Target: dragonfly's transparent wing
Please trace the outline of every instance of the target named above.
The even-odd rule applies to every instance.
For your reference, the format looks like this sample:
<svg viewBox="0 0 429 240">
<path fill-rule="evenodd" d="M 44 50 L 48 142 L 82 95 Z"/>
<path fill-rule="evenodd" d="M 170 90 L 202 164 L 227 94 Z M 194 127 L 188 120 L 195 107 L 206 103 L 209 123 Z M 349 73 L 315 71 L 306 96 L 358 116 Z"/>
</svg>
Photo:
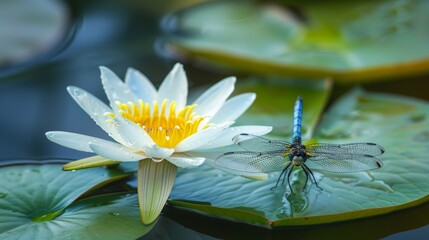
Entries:
<svg viewBox="0 0 429 240">
<path fill-rule="evenodd" d="M 379 145 L 372 143 L 352 143 L 348 144 L 315 144 L 307 145 L 306 149 L 309 156 L 305 164 L 311 169 L 316 169 L 325 171 L 342 173 L 363 171 L 375 169 L 382 167 L 383 163 L 375 157 L 384 153 L 384 148 Z"/>
<path fill-rule="evenodd" d="M 325 144 L 314 144 L 306 145 L 307 152 L 308 152 L 312 155 L 322 154 L 325 153 L 341 155 L 342 154 L 353 154 L 364 155 L 377 156 L 383 154 L 385 150 L 382 146 L 374 143 L 361 143 L 339 144 Z"/>
<path fill-rule="evenodd" d="M 340 153 L 317 153 L 309 157 L 305 163 L 306 166 L 313 170 L 321 170 L 329 172 L 344 173 L 364 171 L 381 168 L 384 164 L 379 159 L 373 156 L 364 154 L 352 154 L 348 153 L 344 154 Z"/>
<path fill-rule="evenodd" d="M 281 151 L 257 152 L 244 151 L 230 152 L 226 153 L 216 158 L 215 163 L 219 166 L 228 169 L 241 172 L 254 173 L 267 173 L 272 172 L 279 171 L 283 170 L 289 160 L 284 156 L 285 150 L 279 150 Z"/>
<path fill-rule="evenodd" d="M 279 140 L 274 140 L 259 136 L 243 133 L 238 135 L 233 138 L 233 142 L 241 147 L 246 150 L 254 152 L 278 151 L 284 150 L 287 151 L 289 150 L 291 144 L 285 141 Z"/>
</svg>

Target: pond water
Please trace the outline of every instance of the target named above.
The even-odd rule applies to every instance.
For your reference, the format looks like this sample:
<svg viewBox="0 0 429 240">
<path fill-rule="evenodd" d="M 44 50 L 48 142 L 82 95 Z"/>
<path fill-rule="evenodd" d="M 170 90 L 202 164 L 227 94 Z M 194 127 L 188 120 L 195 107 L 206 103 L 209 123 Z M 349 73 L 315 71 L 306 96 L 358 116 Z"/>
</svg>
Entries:
<svg viewBox="0 0 429 240">
<path fill-rule="evenodd" d="M 156 14 L 145 4 L 129 1 L 125 4 L 119 4 L 112 1 L 74 1 L 71 5 L 66 2 L 60 12 L 67 21 L 57 30 L 61 37 L 53 37 L 50 47 L 42 46 L 41 50 L 7 63 L 0 61 L 0 136 L 0 159 L 26 158 L 31 159 L 54 157 L 77 159 L 90 155 L 63 147 L 52 143 L 46 139 L 44 133 L 51 130 L 58 130 L 84 133 L 91 136 L 106 138 L 105 133 L 85 114 L 66 92 L 66 86 L 72 85 L 81 87 L 107 102 L 99 77 L 99 66 L 107 66 L 123 78 L 128 67 L 132 67 L 142 72 L 158 85 L 178 59 L 167 58 L 162 48 L 162 32 L 159 26 L 160 16 Z M 153 230 L 141 239 L 296 239 L 324 239 L 328 238 L 341 239 L 426 239 L 429 235 L 429 202 L 414 208 L 372 218 L 317 226 L 270 230 L 240 223 L 207 217 L 169 207 L 164 208 L 164 214 Z M 396 81 L 390 82 L 388 87 L 381 82 L 365 86 L 372 90 L 394 92 L 429 99 L 429 95 L 423 91 L 426 77 L 416 79 L 412 86 Z M 233 72 L 213 72 L 185 62 L 185 68 L 192 88 L 206 84 L 210 84 L 226 76 L 238 74 Z M 334 90 L 334 97 L 349 87 L 341 86 Z M 23 31 L 12 27 L 9 31 Z"/>
</svg>

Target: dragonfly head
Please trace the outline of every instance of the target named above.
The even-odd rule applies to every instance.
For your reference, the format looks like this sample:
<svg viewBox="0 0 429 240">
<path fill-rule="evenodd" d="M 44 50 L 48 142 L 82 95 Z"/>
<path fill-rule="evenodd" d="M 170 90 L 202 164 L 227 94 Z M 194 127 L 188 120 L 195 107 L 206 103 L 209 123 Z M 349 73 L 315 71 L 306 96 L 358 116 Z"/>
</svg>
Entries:
<svg viewBox="0 0 429 240">
<path fill-rule="evenodd" d="M 301 166 L 307 159 L 307 156 L 305 146 L 299 145 L 291 148 L 289 156 L 289 160 L 291 161 L 293 165 L 297 166 Z"/>
</svg>

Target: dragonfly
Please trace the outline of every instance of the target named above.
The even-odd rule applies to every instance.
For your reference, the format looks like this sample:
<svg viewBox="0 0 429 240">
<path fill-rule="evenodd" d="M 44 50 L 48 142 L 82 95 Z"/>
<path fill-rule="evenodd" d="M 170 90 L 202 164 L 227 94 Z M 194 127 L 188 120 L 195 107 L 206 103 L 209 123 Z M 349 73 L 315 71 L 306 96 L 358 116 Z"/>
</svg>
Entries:
<svg viewBox="0 0 429 240">
<path fill-rule="evenodd" d="M 322 143 L 303 145 L 301 136 L 303 100 L 299 95 L 294 106 L 294 118 L 292 143 L 282 140 L 276 140 L 244 133 L 237 135 L 233 138 L 233 142 L 245 150 L 224 153 L 215 159 L 215 163 L 222 168 L 244 173 L 262 173 L 281 172 L 273 189 L 277 187 L 283 175 L 282 185 L 286 178 L 291 194 L 292 190 L 290 182 L 290 178 L 295 166 L 301 167 L 306 176 L 306 180 L 302 189 L 305 190 L 309 179 L 318 189 L 323 190 L 319 186 L 313 173 L 313 170 L 318 170 L 336 173 L 347 173 L 371 170 L 381 168 L 384 164 L 377 157 L 385 152 L 384 148 L 378 144 L 369 142 L 341 144 L 334 144 Z"/>
</svg>

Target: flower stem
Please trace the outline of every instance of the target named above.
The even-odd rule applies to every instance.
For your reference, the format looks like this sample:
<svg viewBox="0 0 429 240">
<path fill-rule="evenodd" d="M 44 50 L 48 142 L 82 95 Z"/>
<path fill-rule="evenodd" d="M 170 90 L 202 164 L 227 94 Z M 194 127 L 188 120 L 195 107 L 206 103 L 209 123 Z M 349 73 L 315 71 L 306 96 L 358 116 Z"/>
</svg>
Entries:
<svg viewBox="0 0 429 240">
<path fill-rule="evenodd" d="M 155 162 L 151 159 L 145 159 L 138 162 L 138 169 L 137 173 L 138 177 L 138 194 L 141 217 L 143 224 L 149 224 L 156 220 L 163 208 L 168 198 L 173 186 L 176 176 L 177 167 L 166 160 L 159 162 Z"/>
</svg>

